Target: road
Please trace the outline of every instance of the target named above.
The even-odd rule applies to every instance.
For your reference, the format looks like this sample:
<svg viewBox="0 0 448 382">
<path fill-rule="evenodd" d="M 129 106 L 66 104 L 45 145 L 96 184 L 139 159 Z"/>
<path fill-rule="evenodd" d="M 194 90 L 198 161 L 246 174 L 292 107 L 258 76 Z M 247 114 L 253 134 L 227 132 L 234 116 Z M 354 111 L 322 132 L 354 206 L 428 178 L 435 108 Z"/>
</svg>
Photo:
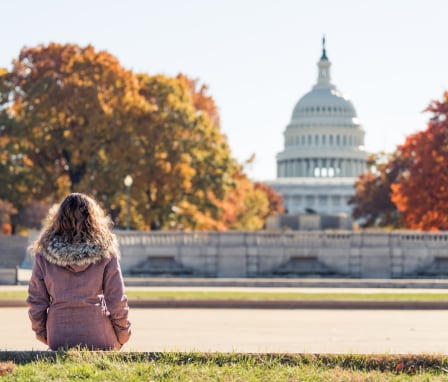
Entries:
<svg viewBox="0 0 448 382">
<path fill-rule="evenodd" d="M 181 309 L 132 309 L 130 315 L 133 326 L 133 336 L 123 350 L 132 351 L 180 351 L 265 352 L 356 353 L 448 353 L 448 310 L 310 310 Z M 45 350 L 46 346 L 36 341 L 30 328 L 26 308 L 0 308 L 0 350 Z"/>
</svg>

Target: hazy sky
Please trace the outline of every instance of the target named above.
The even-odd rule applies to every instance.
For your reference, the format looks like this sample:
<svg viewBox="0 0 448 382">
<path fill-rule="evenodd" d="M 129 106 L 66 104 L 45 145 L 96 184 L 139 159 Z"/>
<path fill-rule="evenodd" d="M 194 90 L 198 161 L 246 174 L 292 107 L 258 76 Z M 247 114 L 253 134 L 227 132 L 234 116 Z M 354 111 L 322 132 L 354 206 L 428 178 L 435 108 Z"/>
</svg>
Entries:
<svg viewBox="0 0 448 382">
<path fill-rule="evenodd" d="M 298 99 L 311 89 L 317 78 L 317 62 L 321 54 L 321 38 L 325 33 L 327 41 L 327 54 L 332 63 L 332 82 L 351 98 L 366 132 L 366 149 L 372 152 L 393 150 L 409 134 L 425 128 L 429 115 L 422 112 L 432 99 L 440 99 L 448 84 L 447 0 L 206 0 L 128 0 L 124 1 L 106 0 L 16 0 L 3 2 L 0 7 L 2 32 L 0 47 L 0 66 L 10 68 L 12 60 L 17 57 L 21 48 L 50 42 L 91 44 L 98 50 L 106 50 L 118 58 L 124 67 L 138 72 L 175 74 L 182 72 L 207 84 L 220 110 L 223 131 L 227 136 L 234 156 L 242 161 L 255 153 L 257 158 L 249 173 L 254 179 L 266 180 L 275 178 L 275 155 L 283 149 L 283 133 Z"/>
</svg>

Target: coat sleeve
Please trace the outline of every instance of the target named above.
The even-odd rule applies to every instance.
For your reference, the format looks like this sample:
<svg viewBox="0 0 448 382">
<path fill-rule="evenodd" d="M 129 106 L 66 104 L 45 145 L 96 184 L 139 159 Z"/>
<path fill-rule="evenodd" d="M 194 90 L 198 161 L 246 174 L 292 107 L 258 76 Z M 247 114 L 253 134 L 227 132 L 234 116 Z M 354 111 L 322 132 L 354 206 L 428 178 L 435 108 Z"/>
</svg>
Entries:
<svg viewBox="0 0 448 382">
<path fill-rule="evenodd" d="M 105 269 L 103 283 L 103 291 L 107 307 L 110 313 L 111 321 L 119 343 L 123 344 L 128 341 L 131 334 L 131 325 L 128 319 L 128 315 L 129 309 L 127 296 L 125 294 L 123 278 L 118 258 L 114 256 L 108 264 Z"/>
<path fill-rule="evenodd" d="M 44 282 L 44 275 L 41 255 L 36 255 L 31 278 L 29 283 L 27 303 L 29 308 L 28 314 L 32 324 L 32 329 L 36 334 L 37 339 L 47 345 L 47 334 L 46 329 L 47 313 L 50 303 L 50 297 Z"/>
</svg>

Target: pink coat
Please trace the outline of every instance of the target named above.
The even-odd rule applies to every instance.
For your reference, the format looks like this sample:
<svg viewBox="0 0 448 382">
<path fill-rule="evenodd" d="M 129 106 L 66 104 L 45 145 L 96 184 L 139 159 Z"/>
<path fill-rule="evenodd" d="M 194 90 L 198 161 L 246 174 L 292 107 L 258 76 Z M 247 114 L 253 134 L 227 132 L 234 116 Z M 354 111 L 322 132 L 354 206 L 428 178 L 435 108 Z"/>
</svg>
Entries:
<svg viewBox="0 0 448 382">
<path fill-rule="evenodd" d="M 47 252 L 37 253 L 29 286 L 29 295 L 27 301 L 29 308 L 29 316 L 37 339 L 48 345 L 53 350 L 60 348 L 74 347 L 79 345 L 91 349 L 105 350 L 118 349 L 129 339 L 131 333 L 128 318 L 128 307 L 127 298 L 124 292 L 124 285 L 118 257 L 118 251 L 112 249 L 106 252 L 101 251 L 93 245 L 76 246 L 72 244 L 61 243 L 56 241 Z"/>
</svg>

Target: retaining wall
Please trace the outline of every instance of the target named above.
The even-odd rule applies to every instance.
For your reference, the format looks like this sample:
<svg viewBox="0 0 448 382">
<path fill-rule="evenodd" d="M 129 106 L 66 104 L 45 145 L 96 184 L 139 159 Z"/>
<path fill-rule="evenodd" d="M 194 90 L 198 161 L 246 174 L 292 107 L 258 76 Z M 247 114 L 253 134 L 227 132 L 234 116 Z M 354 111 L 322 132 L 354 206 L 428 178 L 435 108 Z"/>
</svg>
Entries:
<svg viewBox="0 0 448 382">
<path fill-rule="evenodd" d="M 170 268 L 184 269 L 185 273 L 199 276 L 222 277 L 254 277 L 278 275 L 286 276 L 327 275 L 367 278 L 397 278 L 421 276 L 432 277 L 448 277 L 448 233 L 396 232 L 387 233 L 363 232 L 288 232 L 284 233 L 260 232 L 133 232 L 122 231 L 117 233 L 122 251 L 122 267 L 124 272 L 133 274 L 150 273 L 152 269 L 160 273 L 170 273 Z"/>
</svg>

